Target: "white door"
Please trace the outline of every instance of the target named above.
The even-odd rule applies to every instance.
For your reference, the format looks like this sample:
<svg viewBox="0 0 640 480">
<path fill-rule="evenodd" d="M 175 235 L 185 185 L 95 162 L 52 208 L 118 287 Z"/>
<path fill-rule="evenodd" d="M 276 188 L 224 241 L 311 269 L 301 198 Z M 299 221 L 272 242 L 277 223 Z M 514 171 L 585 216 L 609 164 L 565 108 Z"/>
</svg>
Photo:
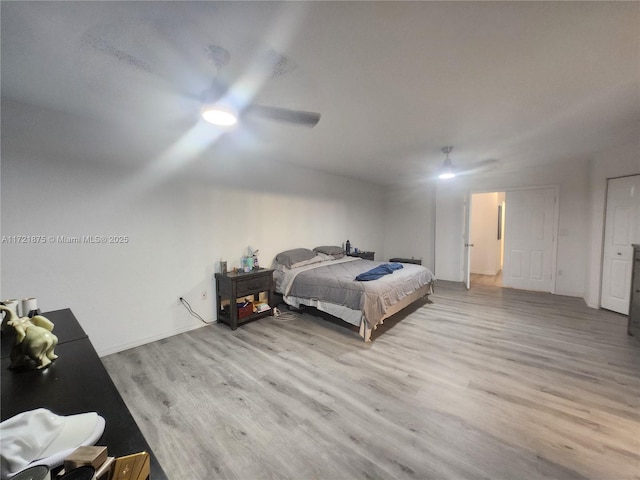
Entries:
<svg viewBox="0 0 640 480">
<path fill-rule="evenodd" d="M 506 192 L 505 248 L 503 274 L 503 286 L 508 287 L 529 290 L 548 292 L 554 292 L 554 246 L 555 240 L 557 188 L 542 188 L 511 191 Z"/>
<path fill-rule="evenodd" d="M 471 227 L 470 223 L 471 217 L 471 194 L 469 193 L 465 195 L 464 204 L 464 212 L 463 219 L 464 223 L 463 230 L 464 254 L 463 259 L 464 260 L 463 267 L 463 278 L 467 290 L 470 289 L 471 251 L 472 244 L 470 243 L 471 233 Z"/>
<path fill-rule="evenodd" d="M 601 292 L 601 307 L 627 315 L 629 310 L 631 273 L 632 273 L 633 251 L 631 244 L 640 242 L 640 175 L 632 176 L 608 180 L 603 261 L 603 274 Z"/>
</svg>

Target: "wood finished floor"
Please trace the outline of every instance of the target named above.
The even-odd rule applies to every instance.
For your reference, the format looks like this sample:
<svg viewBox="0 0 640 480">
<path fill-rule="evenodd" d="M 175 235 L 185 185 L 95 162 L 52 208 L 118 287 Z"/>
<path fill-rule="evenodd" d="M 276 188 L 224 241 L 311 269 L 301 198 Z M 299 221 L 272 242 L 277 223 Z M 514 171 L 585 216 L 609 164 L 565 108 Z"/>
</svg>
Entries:
<svg viewBox="0 0 640 480">
<path fill-rule="evenodd" d="M 503 278 L 502 269 L 495 275 L 476 274 L 472 273 L 470 275 L 470 282 L 471 286 L 478 285 L 482 285 L 502 287 L 503 285 Z"/>
<path fill-rule="evenodd" d="M 364 344 L 354 332 L 306 313 L 286 318 L 266 318 L 232 331 L 223 325 L 213 325 L 103 358 L 108 370 L 169 477 L 174 480 L 251 479 L 612 479 L 640 479 L 640 341 L 626 335 L 626 316 L 587 308 L 580 299 L 484 286 L 467 291 L 457 284 L 438 282 L 432 304 L 421 302 L 387 321 L 371 344 Z"/>
</svg>

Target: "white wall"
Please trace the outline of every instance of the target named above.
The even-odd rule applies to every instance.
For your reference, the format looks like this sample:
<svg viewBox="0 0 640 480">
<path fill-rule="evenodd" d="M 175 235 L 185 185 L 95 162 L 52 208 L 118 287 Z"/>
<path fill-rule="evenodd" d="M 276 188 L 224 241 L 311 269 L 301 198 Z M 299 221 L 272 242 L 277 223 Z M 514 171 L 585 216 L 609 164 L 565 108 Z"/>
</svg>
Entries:
<svg viewBox="0 0 640 480">
<path fill-rule="evenodd" d="M 456 188 L 451 188 L 452 182 L 436 183 L 435 194 L 435 223 L 433 227 L 435 231 L 435 267 L 434 274 L 438 280 L 463 281 L 463 256 L 464 234 L 463 227 L 464 193 Z"/>
<path fill-rule="evenodd" d="M 472 203 L 470 227 L 470 242 L 474 245 L 471 251 L 471 256 L 470 269 L 471 273 L 487 275 L 496 275 L 500 269 L 500 241 L 497 237 L 498 221 L 498 209 L 499 201 L 497 192 L 484 193 L 472 195 Z"/>
<path fill-rule="evenodd" d="M 385 241 L 383 255 L 376 256 L 376 260 L 386 261 L 394 257 L 422 259 L 422 265 L 434 271 L 434 239 L 435 189 L 421 183 L 420 185 L 406 185 L 402 188 L 389 189 L 385 198 L 385 219 L 384 223 Z"/>
<path fill-rule="evenodd" d="M 401 224 L 404 237 L 409 238 L 415 235 L 424 235 L 428 239 L 433 237 L 435 256 L 433 263 L 436 277 L 445 280 L 462 282 L 463 278 L 462 266 L 463 256 L 463 223 L 464 195 L 470 193 L 504 191 L 511 188 L 558 185 L 560 190 L 558 256 L 556 275 L 556 294 L 579 296 L 584 296 L 588 232 L 589 162 L 585 160 L 576 160 L 532 168 L 525 168 L 514 171 L 496 169 L 487 175 L 454 179 L 447 182 L 436 182 L 425 185 L 424 190 L 434 192 L 434 198 L 424 202 L 425 197 L 407 201 L 404 207 L 405 215 L 398 207 L 395 217 L 403 219 L 387 225 L 392 230 Z M 412 227 L 407 218 L 414 216 L 421 207 L 425 211 L 435 210 L 435 229 L 425 229 L 422 225 Z M 386 250 L 392 251 L 401 247 L 401 239 L 394 242 L 387 239 Z M 398 195 L 403 191 L 403 187 L 397 187 Z"/>
<path fill-rule="evenodd" d="M 601 273 L 606 197 L 607 179 L 635 174 L 640 174 L 640 137 L 637 141 L 619 145 L 609 150 L 601 152 L 592 159 L 590 166 L 590 176 L 589 180 L 590 194 L 589 200 L 588 251 L 587 269 L 585 273 L 586 277 L 585 301 L 591 307 L 596 308 L 600 307 Z"/>
<path fill-rule="evenodd" d="M 1 298 L 37 297 L 43 311 L 71 307 L 101 356 L 202 326 L 176 300 L 182 295 L 205 320 L 214 319 L 214 275 L 219 257 L 228 261 L 230 268 L 238 265 L 248 246 L 259 248 L 261 264 L 268 266 L 277 252 L 294 247 L 328 244 L 339 245 L 348 238 L 359 248 L 383 251 L 383 198 L 379 190 L 364 182 L 269 162 L 203 157 L 190 168 L 156 182 L 148 182 L 148 172 L 97 162 L 90 151 L 84 158 L 71 158 L 26 146 L 25 142 L 39 142 L 26 131 L 13 131 L 5 117 L 2 132 L 11 131 L 11 139 L 3 142 L 1 188 L 2 235 L 82 236 L 116 235 L 129 237 L 127 243 L 87 244 L 66 244 L 49 241 L 44 244 L 2 243 Z M 204 290 L 208 300 L 199 299 Z"/>
<path fill-rule="evenodd" d="M 560 193 L 559 204 L 558 250 L 555 275 L 557 295 L 583 296 L 586 249 L 585 237 L 587 233 L 588 161 L 578 160 L 540 167 L 523 169 L 517 172 L 506 173 L 497 172 L 489 178 L 470 182 L 467 188 L 474 190 L 506 190 L 513 188 L 558 185 Z"/>
</svg>

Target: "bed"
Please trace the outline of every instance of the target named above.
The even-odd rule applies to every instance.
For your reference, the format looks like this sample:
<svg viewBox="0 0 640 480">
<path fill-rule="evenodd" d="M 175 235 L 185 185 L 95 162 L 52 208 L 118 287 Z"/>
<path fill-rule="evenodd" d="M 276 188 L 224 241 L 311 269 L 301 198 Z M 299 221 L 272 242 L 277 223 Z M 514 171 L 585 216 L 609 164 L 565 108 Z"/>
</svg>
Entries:
<svg viewBox="0 0 640 480">
<path fill-rule="evenodd" d="M 303 248 L 288 250 L 277 255 L 273 263 L 276 292 L 281 294 L 286 304 L 297 309 L 306 306 L 314 307 L 359 328 L 359 334 L 366 342 L 370 341 L 372 332 L 387 318 L 419 299 L 432 293 L 435 277 L 426 267 L 414 264 L 391 264 L 346 256 L 339 246 L 321 246 L 312 250 Z M 356 281 L 356 277 L 381 266 L 392 265 L 396 270 L 373 281 Z"/>
</svg>

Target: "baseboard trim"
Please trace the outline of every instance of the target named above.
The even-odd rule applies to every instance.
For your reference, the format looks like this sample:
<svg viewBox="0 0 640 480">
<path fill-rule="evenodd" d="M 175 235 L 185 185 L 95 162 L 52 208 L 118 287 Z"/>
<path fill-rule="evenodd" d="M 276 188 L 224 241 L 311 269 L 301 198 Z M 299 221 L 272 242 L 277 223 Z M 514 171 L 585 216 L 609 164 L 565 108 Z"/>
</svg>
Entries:
<svg viewBox="0 0 640 480">
<path fill-rule="evenodd" d="M 111 347 L 103 350 L 97 351 L 98 357 L 103 357 L 153 342 L 177 335 L 183 333 L 207 326 L 206 324 L 195 325 L 185 328 L 178 328 L 168 331 L 156 333 L 156 334 L 129 342 Z M 212 324 L 217 323 L 215 320 Z"/>
</svg>

